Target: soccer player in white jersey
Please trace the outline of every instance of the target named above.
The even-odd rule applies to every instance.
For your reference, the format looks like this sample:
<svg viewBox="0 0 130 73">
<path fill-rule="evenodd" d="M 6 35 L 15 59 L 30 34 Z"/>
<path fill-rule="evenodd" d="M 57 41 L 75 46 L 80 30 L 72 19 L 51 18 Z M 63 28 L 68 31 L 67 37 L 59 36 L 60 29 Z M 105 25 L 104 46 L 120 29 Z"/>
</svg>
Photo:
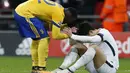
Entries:
<svg viewBox="0 0 130 73">
<path fill-rule="evenodd" d="M 86 49 L 80 49 L 81 48 L 86 48 L 86 45 L 88 48 L 88 43 L 84 43 L 84 46 L 83 43 L 78 42 L 72 39 L 69 39 L 69 44 L 72 46 L 70 52 L 66 55 L 62 64 L 56 69 L 51 72 L 54 73 L 58 73 L 56 72 L 64 69 L 66 69 L 76 61 L 78 57 L 79 58 L 80 57 L 85 53 Z M 77 27 L 77 26 L 76 26 L 72 28 L 71 29 L 74 34 L 81 35 L 86 35 L 86 31 L 85 33 L 84 31 L 86 28 L 85 24 L 78 24 L 78 29 Z M 96 69 L 94 67 L 93 61 L 89 62 L 86 66 L 85 64 L 85 69 L 90 73 L 97 73 Z M 79 49 L 77 49 L 78 47 Z"/>
<path fill-rule="evenodd" d="M 69 43 L 72 47 L 71 48 L 70 52 L 66 55 L 62 64 L 56 69 L 51 72 L 54 73 L 58 73 L 56 72 L 64 69 L 66 69 L 76 61 L 77 59 L 78 58 L 82 56 L 86 50 L 87 49 L 80 49 L 86 47 L 87 46 L 88 48 L 89 44 L 87 43 L 81 43 L 71 39 L 68 40 L 70 40 Z M 80 24 L 79 22 L 78 27 L 76 26 L 72 28 L 71 29 L 74 34 L 81 35 L 85 35 L 88 33 L 84 32 L 86 28 L 86 24 Z M 97 72 L 94 66 L 93 61 L 89 62 L 86 66 L 85 64 L 85 69 L 90 73 L 97 73 Z"/>
<path fill-rule="evenodd" d="M 53 73 L 57 73 L 59 71 L 66 69 L 71 65 L 78 59 L 76 58 L 79 58 L 83 55 L 86 50 L 82 49 L 80 50 L 76 48 L 80 48 L 83 47 L 84 48 L 83 44 L 81 43 L 75 43 L 79 45 L 73 45 L 71 48 L 70 52 L 66 55 L 62 64 L 56 69 L 51 72 Z M 89 62 L 86 66 L 85 64 L 85 70 L 86 70 L 90 73 L 97 73 L 97 72 L 94 66 L 93 61 Z"/>
<path fill-rule="evenodd" d="M 59 73 L 72 73 L 74 72 L 81 67 L 87 64 L 93 60 L 94 61 L 94 65 L 97 70 L 98 73 L 116 73 L 116 71 L 117 71 L 119 67 L 118 54 L 118 49 L 115 41 L 113 37 L 109 31 L 105 29 L 101 28 L 99 29 L 95 29 L 90 25 L 88 23 L 84 23 L 82 24 L 86 24 L 87 28 L 85 32 L 89 34 L 87 35 L 81 36 L 72 34 L 72 32 L 69 28 L 65 29 L 64 28 L 64 32 L 70 36 L 70 38 L 71 38 L 77 41 L 85 43 L 91 43 L 92 45 L 87 48 L 83 48 L 88 50 L 79 58 L 75 64 L 71 66 L 67 69 L 60 71 L 56 72 Z"/>
</svg>

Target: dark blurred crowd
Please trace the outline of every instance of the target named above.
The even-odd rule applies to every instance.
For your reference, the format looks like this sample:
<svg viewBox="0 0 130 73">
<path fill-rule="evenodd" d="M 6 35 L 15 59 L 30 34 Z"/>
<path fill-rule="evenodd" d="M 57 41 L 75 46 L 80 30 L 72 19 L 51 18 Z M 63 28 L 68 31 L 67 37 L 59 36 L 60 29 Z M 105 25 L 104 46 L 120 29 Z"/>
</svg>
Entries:
<svg viewBox="0 0 130 73">
<path fill-rule="evenodd" d="M 96 26 L 94 27 L 99 27 L 101 23 L 98 22 L 103 22 L 100 18 L 100 13 L 101 15 L 103 5 L 105 2 L 105 0 L 51 0 L 59 3 L 62 5 L 62 6 L 66 8 L 67 7 L 73 7 L 77 9 L 79 15 L 99 15 L 99 19 L 87 18 L 86 19 L 84 18 L 81 20 L 86 20 L 92 23 L 94 23 L 92 24 Z M 1 1 L 0 4 L 0 8 L 13 9 L 14 9 L 18 6 L 17 5 L 25 1 L 28 1 L 26 0 L 16 0 L 18 1 L 14 0 L 0 0 Z M 10 25 L 10 22 L 11 21 L 7 22 L 5 20 L 5 23 L 9 23 L 8 25 L 6 24 L 2 25 L 4 26 L 1 25 L 1 21 L 3 22 L 2 18 L 0 18 L 0 26 L 1 26 L 0 29 L 10 29 L 8 28 L 14 29 L 15 26 L 16 28 L 15 24 L 13 25 Z M 124 30 L 128 31 L 128 26 L 129 28 L 128 24 L 130 23 L 126 22 L 122 24 L 126 24 L 126 25 L 122 27 L 126 28 Z M 10 4 L 4 3 L 4 1 L 8 1 L 9 3 Z M 1 5 L 5 4 L 7 5 L 4 5 L 9 7 L 5 7 Z M 1 14 L 1 10 L 0 12 Z M 13 22 L 11 23 L 13 24 Z"/>
<path fill-rule="evenodd" d="M 104 0 L 51 0 L 59 3 L 64 7 L 73 7 L 77 9 L 78 13 L 78 14 L 85 15 L 94 15 L 95 11 L 95 7 L 97 2 L 100 2 Z M 28 1 L 26 0 L 16 0 L 18 1 L 12 0 L 6 0 L 9 2 L 9 6 L 6 2 L 6 6 L 4 2 L 6 1 L 4 0 L 0 0 L 0 8 L 4 8 L 4 10 L 10 9 L 14 9 L 18 6 L 17 5 L 25 1 Z M 14 29 L 15 25 L 16 24 L 8 24 L 11 22 L 7 19 L 9 21 L 8 23 L 5 19 L 3 20 L 3 18 L 1 18 L 0 20 L 0 24 L 2 20 L 2 22 L 3 23 L 4 20 L 4 23 L 5 24 L 1 24 L 0 30 L 1 29 L 3 30 L 6 29 L 4 30 L 9 29 Z M 8 12 L 3 12 L 6 13 L 10 13 Z M 88 20 L 93 21 L 91 19 Z"/>
<path fill-rule="evenodd" d="M 80 15 L 81 14 L 84 14 L 87 15 L 85 14 L 89 15 L 93 15 L 94 13 L 95 7 L 97 2 L 103 2 L 103 0 L 53 0 L 51 1 L 55 1 L 59 3 L 64 7 L 73 7 L 77 9 L 78 9 Z M 15 1 L 13 0 L 9 0 L 10 3 L 12 8 L 14 8 L 19 4 L 27 0 L 19 0 Z"/>
</svg>

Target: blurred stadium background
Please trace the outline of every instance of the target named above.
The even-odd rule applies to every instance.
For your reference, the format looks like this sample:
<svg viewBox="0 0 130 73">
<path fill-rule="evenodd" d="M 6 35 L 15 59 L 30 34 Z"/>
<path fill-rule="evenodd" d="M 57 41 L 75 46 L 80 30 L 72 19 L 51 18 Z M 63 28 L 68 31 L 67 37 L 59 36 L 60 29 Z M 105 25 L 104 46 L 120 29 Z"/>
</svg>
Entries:
<svg viewBox="0 0 130 73">
<path fill-rule="evenodd" d="M 0 73 L 29 73 L 31 69 L 31 63 L 30 52 L 29 48 L 31 43 L 31 39 L 29 38 L 25 39 L 20 37 L 18 33 L 16 23 L 14 20 L 13 16 L 13 12 L 15 8 L 18 4 L 23 2 L 27 0 L 0 0 Z M 78 10 L 79 16 L 78 14 L 79 19 L 84 20 L 86 20 L 92 23 L 96 27 L 101 26 L 100 23 L 102 23 L 97 21 L 97 20 L 99 17 L 100 12 L 101 12 L 104 0 L 52 0 L 58 2 L 64 6 L 65 7 L 74 7 Z M 129 31 L 130 27 L 121 27 L 124 28 L 124 32 L 112 32 L 113 35 L 116 40 L 119 49 L 120 63 L 120 67 L 118 72 L 116 73 L 130 73 L 130 33 Z M 67 54 L 70 48 L 69 44 L 67 39 L 59 41 L 51 39 L 50 46 L 49 50 L 50 49 L 47 67 L 49 69 L 47 70 L 52 70 L 59 66 L 63 60 L 64 55 Z M 130 11 L 130 0 L 127 0 L 127 11 L 129 17 Z M 89 73 L 83 69 L 85 68 L 81 68 L 75 73 Z M 126 23 L 129 25 L 130 20 Z"/>
</svg>

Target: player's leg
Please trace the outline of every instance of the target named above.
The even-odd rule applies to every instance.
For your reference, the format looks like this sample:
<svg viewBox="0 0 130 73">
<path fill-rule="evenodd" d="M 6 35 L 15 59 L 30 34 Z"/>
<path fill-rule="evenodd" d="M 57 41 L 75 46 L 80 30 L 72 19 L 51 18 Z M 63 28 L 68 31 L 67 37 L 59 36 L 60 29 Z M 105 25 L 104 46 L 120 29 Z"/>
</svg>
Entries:
<svg viewBox="0 0 130 73">
<path fill-rule="evenodd" d="M 38 48 L 39 40 L 34 39 L 36 40 L 32 39 L 31 50 L 30 48 L 32 60 L 32 73 L 36 72 L 38 68 L 38 50 L 37 52 Z"/>
<path fill-rule="evenodd" d="M 92 46 L 87 49 L 86 47 L 87 50 L 77 61 L 76 63 L 67 69 L 62 71 L 57 72 L 60 73 L 67 73 L 65 72 L 69 73 L 73 73 L 74 72 L 81 67 L 87 64 L 92 61 L 95 56 L 97 52 L 98 51 L 94 49 L 97 47 L 94 46 Z"/>
<path fill-rule="evenodd" d="M 41 71 L 46 70 L 46 62 L 48 57 L 48 53 L 49 41 L 49 37 L 48 37 L 41 39 L 39 43 L 38 50 L 38 66 L 39 66 L 38 70 Z"/>
<path fill-rule="evenodd" d="M 31 29 L 35 35 L 35 38 L 31 38 L 34 39 L 39 40 L 37 50 L 34 50 L 38 53 L 34 55 L 37 55 L 38 62 L 38 66 L 37 71 L 41 70 L 45 70 L 46 64 L 46 59 L 48 55 L 48 46 L 49 40 L 47 32 L 43 25 L 45 24 L 38 19 L 36 18 L 29 18 L 31 19 L 26 19 L 26 20 L 29 24 Z M 34 57 L 33 53 L 32 55 L 32 59 Z M 47 51 L 47 56 L 46 54 Z"/>
<path fill-rule="evenodd" d="M 94 66 L 93 59 L 92 61 L 85 65 L 85 69 L 90 73 L 97 73 L 97 72 Z M 89 43 L 83 43 L 84 46 L 89 47 Z M 86 48 L 85 50 L 81 50 L 85 52 L 86 52 Z M 84 54 L 84 53 L 83 52 L 83 54 Z"/>
<path fill-rule="evenodd" d="M 26 22 L 27 20 L 29 27 L 30 25 L 30 28 L 33 33 L 32 33 L 34 36 L 30 38 L 39 40 L 37 51 L 38 52 L 37 56 L 38 60 L 38 70 L 45 70 L 46 64 L 46 60 L 48 56 L 48 48 L 49 40 L 47 31 L 44 26 L 44 23 L 38 19 L 36 18 L 26 18 Z M 33 54 L 32 56 L 34 56 Z"/>
<path fill-rule="evenodd" d="M 82 44 L 77 45 L 78 47 L 81 46 L 83 47 L 78 48 L 78 53 L 81 57 L 87 50 L 88 49 L 84 49 L 90 45 L 88 43 L 84 43 Z M 96 69 L 95 69 L 93 61 L 89 62 L 86 66 L 85 64 L 85 69 L 90 73 L 97 73 Z"/>
<path fill-rule="evenodd" d="M 96 53 L 95 49 L 91 47 L 89 47 L 85 53 L 79 58 L 75 64 L 70 67 L 69 68 L 70 71 L 74 72 L 81 67 L 87 64 L 91 61 L 92 61 Z"/>
<path fill-rule="evenodd" d="M 96 54 L 93 60 L 94 64 L 96 69 L 100 68 L 106 61 L 106 57 L 102 51 L 97 45 L 94 45 L 91 47 L 95 48 Z"/>
<path fill-rule="evenodd" d="M 80 67 L 84 65 L 90 63 L 88 62 L 92 61 L 93 58 L 95 68 L 97 69 L 97 72 L 102 73 L 116 73 L 116 70 L 113 65 L 108 62 L 106 58 L 106 57 L 102 51 L 97 45 L 92 45 L 94 46 L 89 47 L 87 51 L 86 51 L 84 55 L 82 55 L 82 57 L 72 66 L 67 70 L 71 70 L 69 71 L 72 72 L 70 71 L 75 72 L 75 70 L 79 69 Z"/>
<path fill-rule="evenodd" d="M 38 50 L 37 52 L 38 48 L 38 44 L 39 42 L 40 41 L 36 40 L 37 38 L 41 38 L 40 37 L 38 33 L 37 30 L 33 24 L 30 20 L 29 18 L 26 18 L 19 15 L 15 12 L 14 13 L 14 17 L 17 23 L 18 23 L 18 27 L 20 35 L 23 37 L 28 38 L 29 37 L 30 38 L 36 39 L 35 40 L 32 41 L 31 48 L 31 54 L 33 62 L 32 63 L 32 72 L 33 72 L 37 69 L 38 63 Z M 34 32 L 35 30 L 35 34 Z"/>
<path fill-rule="evenodd" d="M 38 52 L 37 56 L 38 54 L 38 70 L 41 71 L 45 70 L 46 68 L 46 61 L 48 57 L 48 53 L 49 39 L 47 31 L 45 27 L 44 26 L 45 23 L 41 21 L 37 18 L 29 18 L 31 19 L 26 19 L 30 26 L 30 27 L 35 35 L 35 38 L 32 39 L 38 39 L 39 40 L 37 52 Z"/>
<path fill-rule="evenodd" d="M 82 48 L 86 48 L 82 43 L 78 43 L 78 41 L 76 44 L 72 46 L 70 53 L 67 55 L 66 56 L 63 62 L 60 67 L 60 68 L 65 69 L 69 67 L 70 65 L 76 61 L 77 57 L 83 55 L 85 53 L 86 49 L 82 49 Z"/>
<path fill-rule="evenodd" d="M 88 49 L 84 49 L 90 45 L 87 43 L 85 43 L 81 44 L 83 43 L 78 43 L 77 46 L 78 50 L 77 48 L 79 56 L 81 57 L 87 50 Z M 89 62 L 86 66 L 85 64 L 85 69 L 90 73 L 97 73 L 96 69 L 95 69 L 93 61 Z"/>
<path fill-rule="evenodd" d="M 63 70 L 67 68 L 73 63 L 75 62 L 78 56 L 78 50 L 74 47 L 76 46 L 72 46 L 71 49 L 71 51 L 66 55 L 64 60 L 62 64 L 60 65 L 62 66 L 58 66 L 60 67 L 52 71 L 52 73 L 56 73 L 58 71 Z"/>
<path fill-rule="evenodd" d="M 90 73 L 97 73 L 96 69 L 95 69 L 93 61 L 89 62 L 86 66 L 85 64 L 85 69 Z"/>
<path fill-rule="evenodd" d="M 63 62 L 60 67 L 60 68 L 65 69 L 69 67 L 73 62 L 75 62 L 78 56 L 78 52 L 76 48 L 73 46 L 71 49 L 70 53 L 67 55 L 66 56 Z"/>
<path fill-rule="evenodd" d="M 60 65 L 62 66 L 58 66 L 60 67 L 52 71 L 52 73 L 57 73 L 55 72 L 59 71 L 63 70 L 67 68 L 73 63 L 76 61 L 77 57 L 82 55 L 84 51 L 83 49 L 76 49 L 78 48 L 82 48 L 81 45 L 82 43 L 75 42 L 74 40 L 70 39 L 70 44 L 74 46 L 71 47 L 71 48 L 70 52 L 66 55 L 64 60 L 62 64 Z M 72 43 L 73 43 L 74 44 L 72 44 Z M 78 47 L 77 48 L 77 46 L 78 46 Z M 83 50 L 83 51 L 82 52 L 82 50 Z"/>
<path fill-rule="evenodd" d="M 74 65 L 71 66 L 67 69 L 60 71 L 56 72 L 59 73 L 73 73 L 74 72 L 81 67 L 87 64 L 91 61 L 92 61 L 96 53 L 95 49 L 91 47 L 87 48 L 89 49 L 86 48 L 87 50 L 77 61 Z"/>
<path fill-rule="evenodd" d="M 96 54 L 93 60 L 94 62 L 95 67 L 97 70 L 97 72 L 102 73 L 116 73 L 116 69 L 114 68 L 113 64 L 112 64 L 109 62 L 104 54 L 101 49 L 100 50 L 98 46 L 95 46 Z"/>
</svg>

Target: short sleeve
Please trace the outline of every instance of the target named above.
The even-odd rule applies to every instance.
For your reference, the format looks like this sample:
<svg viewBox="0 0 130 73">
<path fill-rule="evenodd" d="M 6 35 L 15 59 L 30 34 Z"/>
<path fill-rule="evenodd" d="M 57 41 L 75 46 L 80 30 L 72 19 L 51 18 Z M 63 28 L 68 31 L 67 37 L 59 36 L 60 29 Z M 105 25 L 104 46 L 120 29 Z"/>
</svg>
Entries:
<svg viewBox="0 0 130 73">
<path fill-rule="evenodd" d="M 58 27 L 60 28 L 60 26 L 63 22 L 64 18 L 64 13 L 63 8 L 59 9 L 61 8 L 57 9 L 56 8 L 56 12 L 55 10 L 54 13 L 52 15 L 52 24 L 53 24 Z"/>
</svg>

